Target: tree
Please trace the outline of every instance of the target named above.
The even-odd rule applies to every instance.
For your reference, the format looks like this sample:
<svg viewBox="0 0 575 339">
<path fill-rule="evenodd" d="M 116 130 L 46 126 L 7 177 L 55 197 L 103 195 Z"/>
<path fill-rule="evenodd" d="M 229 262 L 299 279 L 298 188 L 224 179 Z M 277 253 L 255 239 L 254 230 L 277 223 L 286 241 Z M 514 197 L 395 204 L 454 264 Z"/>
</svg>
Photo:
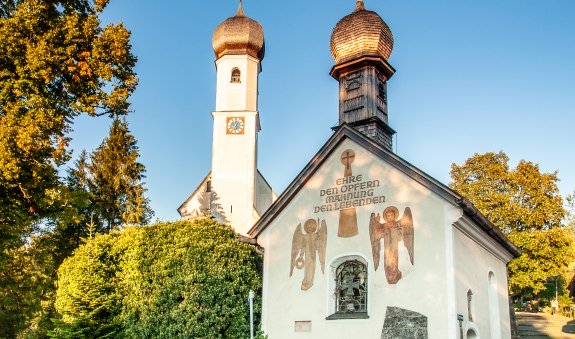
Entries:
<svg viewBox="0 0 575 339">
<path fill-rule="evenodd" d="M 89 240 L 77 249 L 72 257 L 66 259 L 58 270 L 58 289 L 56 303 L 56 307 L 62 317 L 56 324 L 56 328 L 51 335 L 58 338 L 93 338 L 109 336 L 113 337 L 117 335 L 120 327 L 116 319 L 121 310 L 122 295 L 119 291 L 116 275 L 119 270 L 124 253 L 128 247 L 122 240 L 127 239 L 132 232 L 123 234 L 116 232 L 109 234 L 99 235 Z"/>
<path fill-rule="evenodd" d="M 153 214 L 149 204 L 149 200 L 144 195 L 146 190 L 142 181 L 145 177 L 145 166 L 137 161 L 139 157 L 139 151 L 136 140 L 130 132 L 126 121 L 116 118 L 112 123 L 108 136 L 101 144 L 89 157 L 84 151 L 76 163 L 76 167 L 69 171 L 68 179 L 69 185 L 74 189 L 87 192 L 89 203 L 84 220 L 86 225 L 90 220 L 99 224 L 98 231 L 109 231 L 117 228 L 123 224 L 145 225 Z"/>
<path fill-rule="evenodd" d="M 567 203 L 567 212 L 565 222 L 566 225 L 575 231 L 575 192 L 570 195 L 568 195 L 566 199 Z"/>
<path fill-rule="evenodd" d="M 563 227 L 562 223 L 566 214 L 557 184 L 558 180 L 557 173 L 541 173 L 537 164 L 522 159 L 515 168 L 510 169 L 508 163 L 509 159 L 504 152 L 494 153 L 476 154 L 460 166 L 453 163 L 451 171 L 452 181 L 449 186 L 468 199 L 518 246 L 523 250 L 522 255 L 509 264 L 509 284 L 512 295 L 535 296 L 545 289 L 545 283 L 563 273 L 575 259 L 573 230 Z"/>
<path fill-rule="evenodd" d="M 569 279 L 567 270 L 570 264 L 575 258 L 575 237 L 573 231 L 569 228 L 555 228 L 548 230 L 541 230 L 514 232 L 508 235 L 510 240 L 517 246 L 521 248 L 523 252 L 520 257 L 510 262 L 508 268 L 510 276 L 509 283 L 510 292 L 515 295 L 527 295 L 536 296 L 547 289 L 546 283 L 559 277 L 565 280 Z"/>
<path fill-rule="evenodd" d="M 246 300 L 249 290 L 261 292 L 261 257 L 252 246 L 239 242 L 230 226 L 220 224 L 210 219 L 199 219 L 193 222 L 185 221 L 155 224 L 144 228 L 127 227 L 120 231 L 115 231 L 108 235 L 97 235 L 78 248 L 72 257 L 66 259 L 59 270 L 57 309 L 62 318 L 53 334 L 56 337 L 74 336 L 93 337 L 104 334 L 126 338 L 158 337 L 177 338 L 245 338 L 249 332 L 249 315 Z M 258 302 L 255 309 L 259 312 L 261 306 Z"/>
<path fill-rule="evenodd" d="M 68 137 L 74 117 L 84 113 L 94 116 L 105 115 L 115 116 L 126 114 L 129 108 L 128 98 L 137 86 L 137 78 L 133 70 L 136 60 L 131 51 L 129 31 L 121 24 L 102 27 L 99 16 L 109 0 L 7 0 L 0 3 L 0 127 L 0 226 L 0 262 L 7 257 L 7 251 L 22 244 L 40 220 L 61 208 L 61 184 L 57 169 L 69 159 Z"/>
<path fill-rule="evenodd" d="M 494 153 L 476 154 L 460 166 L 453 164 L 451 170 L 452 181 L 449 186 L 467 198 L 485 215 L 504 232 L 532 230 L 543 230 L 561 226 L 562 219 L 565 215 L 562 198 L 559 193 L 557 172 L 551 173 L 541 173 L 537 164 L 523 160 L 519 162 L 516 168 L 510 169 L 508 163 L 509 159 L 504 152 Z"/>
</svg>

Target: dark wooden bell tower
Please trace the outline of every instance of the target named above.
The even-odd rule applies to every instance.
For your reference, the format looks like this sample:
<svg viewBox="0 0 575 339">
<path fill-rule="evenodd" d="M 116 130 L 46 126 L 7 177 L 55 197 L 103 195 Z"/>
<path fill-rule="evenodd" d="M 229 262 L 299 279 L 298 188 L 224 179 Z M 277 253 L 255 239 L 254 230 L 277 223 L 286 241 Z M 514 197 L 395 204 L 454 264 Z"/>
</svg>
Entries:
<svg viewBox="0 0 575 339">
<path fill-rule="evenodd" d="M 382 56 L 362 56 L 358 58 L 338 64 L 332 68 L 330 75 L 339 81 L 339 125 L 346 123 L 353 127 L 379 144 L 392 151 L 392 139 L 395 132 L 388 124 L 387 86 L 387 82 L 396 71 Z"/>
</svg>

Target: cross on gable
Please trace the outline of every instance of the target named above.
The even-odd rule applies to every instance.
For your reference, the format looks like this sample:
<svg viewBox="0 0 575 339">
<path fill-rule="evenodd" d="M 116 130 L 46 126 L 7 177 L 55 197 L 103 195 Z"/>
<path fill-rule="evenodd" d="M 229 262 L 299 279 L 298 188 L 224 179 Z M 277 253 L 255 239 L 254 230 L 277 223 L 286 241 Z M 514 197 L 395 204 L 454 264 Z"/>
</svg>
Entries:
<svg viewBox="0 0 575 339">
<path fill-rule="evenodd" d="M 355 153 L 351 150 L 347 150 L 343 152 L 341 156 L 341 161 L 345 166 L 346 170 L 351 170 L 351 165 L 353 162 L 355 158 Z M 348 174 L 351 175 L 351 174 L 352 173 Z"/>
</svg>

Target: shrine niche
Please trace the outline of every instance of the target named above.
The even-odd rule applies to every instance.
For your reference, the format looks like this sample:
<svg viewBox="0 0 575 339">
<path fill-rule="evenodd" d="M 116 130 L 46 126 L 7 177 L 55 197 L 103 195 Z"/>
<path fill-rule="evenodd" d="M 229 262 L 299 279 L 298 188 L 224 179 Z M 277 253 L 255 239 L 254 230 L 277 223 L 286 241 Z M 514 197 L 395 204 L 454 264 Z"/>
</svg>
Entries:
<svg viewBox="0 0 575 339">
<path fill-rule="evenodd" d="M 305 291 L 312 287 L 314 278 L 316 263 L 316 255 L 319 259 L 322 274 L 325 270 L 325 261 L 327 238 L 327 226 L 325 220 L 308 219 L 304 224 L 303 231 L 301 223 L 297 225 L 293 236 L 292 243 L 290 269 L 290 278 L 293 274 L 294 267 L 298 269 L 304 269 L 304 278 L 302 282 L 301 289 Z"/>
<path fill-rule="evenodd" d="M 385 209 L 383 213 L 383 223 L 380 222 L 381 218 L 379 214 L 371 213 L 369 228 L 371 245 L 375 271 L 377 270 L 380 262 L 381 244 L 382 237 L 384 241 L 384 265 L 386 278 L 389 284 L 396 284 L 402 277 L 402 273 L 399 269 L 398 247 L 399 242 L 403 241 L 409 255 L 409 259 L 412 265 L 414 264 L 414 230 L 412 214 L 409 207 L 405 208 L 403 217 L 399 219 L 400 214 L 398 209 L 394 206 L 390 206 Z"/>
<path fill-rule="evenodd" d="M 346 238 L 351 237 L 358 235 L 358 231 L 356 210 L 355 206 L 350 208 L 341 209 L 339 219 L 338 237 Z M 344 166 L 344 177 L 350 177 L 353 175 L 351 165 L 355 159 L 355 151 L 348 149 L 342 153 L 340 160 Z"/>
</svg>

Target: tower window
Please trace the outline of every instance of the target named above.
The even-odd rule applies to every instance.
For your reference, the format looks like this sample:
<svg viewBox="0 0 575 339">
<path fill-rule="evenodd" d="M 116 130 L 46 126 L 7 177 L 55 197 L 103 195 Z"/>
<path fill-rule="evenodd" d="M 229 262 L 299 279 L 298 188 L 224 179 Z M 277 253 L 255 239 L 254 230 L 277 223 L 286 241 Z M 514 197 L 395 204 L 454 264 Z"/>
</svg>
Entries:
<svg viewBox="0 0 575 339">
<path fill-rule="evenodd" d="M 212 191 L 211 184 L 211 180 L 208 180 L 206 184 L 206 192 L 210 192 Z"/>
<path fill-rule="evenodd" d="M 379 78 L 378 85 L 378 94 L 381 99 L 386 105 L 387 103 L 387 94 L 386 83 L 385 83 L 380 79 Z"/>
<path fill-rule="evenodd" d="M 241 81 L 241 72 L 238 68 L 234 68 L 232 71 L 231 76 L 231 83 L 240 83 Z"/>
</svg>

